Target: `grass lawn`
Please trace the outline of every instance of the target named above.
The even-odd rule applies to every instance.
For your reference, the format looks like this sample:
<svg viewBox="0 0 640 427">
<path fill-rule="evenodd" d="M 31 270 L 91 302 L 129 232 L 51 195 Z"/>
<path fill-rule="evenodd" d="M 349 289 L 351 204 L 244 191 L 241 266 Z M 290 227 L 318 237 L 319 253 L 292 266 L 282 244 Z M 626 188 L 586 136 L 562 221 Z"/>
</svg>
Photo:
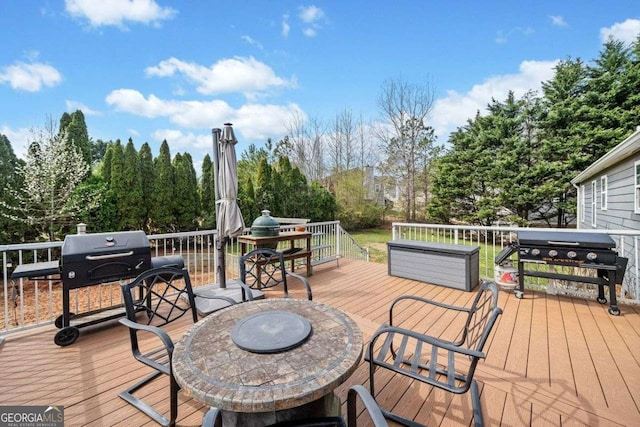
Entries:
<svg viewBox="0 0 640 427">
<path fill-rule="evenodd" d="M 387 263 L 387 250 L 386 243 L 392 239 L 392 233 L 390 228 L 378 228 L 374 229 L 371 229 L 348 232 L 356 241 L 359 244 L 363 247 L 368 248 L 370 253 L 370 261 L 374 262 L 383 263 Z"/>
</svg>

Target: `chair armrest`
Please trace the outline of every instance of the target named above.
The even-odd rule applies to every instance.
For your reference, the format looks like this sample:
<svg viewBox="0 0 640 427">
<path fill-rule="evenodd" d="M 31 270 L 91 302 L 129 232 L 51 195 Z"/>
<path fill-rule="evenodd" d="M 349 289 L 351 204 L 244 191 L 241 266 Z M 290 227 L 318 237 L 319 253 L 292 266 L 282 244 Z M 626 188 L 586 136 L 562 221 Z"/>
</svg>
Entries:
<svg viewBox="0 0 640 427">
<path fill-rule="evenodd" d="M 246 300 L 251 301 L 255 300 L 254 299 L 253 294 L 251 288 L 240 280 L 237 280 L 237 282 L 240 286 L 242 290 L 243 296 L 243 302 L 246 296 Z"/>
<path fill-rule="evenodd" d="M 393 311 L 396 305 L 400 302 L 406 300 L 411 300 L 439 307 L 445 309 L 452 310 L 469 313 L 471 308 L 466 307 L 456 306 L 443 303 L 436 301 L 413 295 L 402 295 L 393 300 L 390 307 L 389 312 L 389 324 L 393 326 Z"/>
<path fill-rule="evenodd" d="M 122 318 L 118 320 L 122 324 L 132 329 L 137 330 L 149 332 L 155 334 L 162 342 L 165 347 L 168 351 L 172 352 L 174 347 L 173 342 L 169 335 L 165 331 L 158 327 L 151 325 L 140 324 L 132 321 L 126 318 Z"/>
<path fill-rule="evenodd" d="M 347 420 L 347 426 L 356 426 L 356 397 L 360 397 L 375 427 L 384 427 L 389 426 L 379 406 L 368 390 L 361 385 L 355 385 L 348 389 L 347 406 L 348 415 Z"/>
<path fill-rule="evenodd" d="M 286 274 L 301 281 L 305 287 L 306 288 L 307 296 L 308 300 L 312 300 L 312 293 L 310 284 L 307 278 L 299 274 L 287 271 Z"/>
<path fill-rule="evenodd" d="M 373 351 L 373 347 L 378 338 L 383 335 L 394 334 L 402 335 L 410 337 L 422 342 L 445 350 L 464 355 L 477 358 L 485 358 L 486 354 L 483 352 L 458 346 L 451 342 L 403 328 L 387 325 L 383 325 L 374 333 L 370 341 L 367 356 L 372 356 Z"/>
</svg>

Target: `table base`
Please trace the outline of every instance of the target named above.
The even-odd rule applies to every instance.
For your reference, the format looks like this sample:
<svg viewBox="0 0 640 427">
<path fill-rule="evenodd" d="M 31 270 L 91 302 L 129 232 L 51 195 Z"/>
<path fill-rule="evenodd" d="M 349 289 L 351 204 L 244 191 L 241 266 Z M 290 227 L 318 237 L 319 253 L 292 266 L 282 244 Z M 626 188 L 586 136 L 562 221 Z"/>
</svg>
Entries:
<svg viewBox="0 0 640 427">
<path fill-rule="evenodd" d="M 298 407 L 282 410 L 269 412 L 241 413 L 221 410 L 222 416 L 222 426 L 262 427 L 286 421 L 297 420 L 319 417 L 336 416 L 341 416 L 340 402 L 339 398 L 332 392 L 319 399 Z"/>
</svg>

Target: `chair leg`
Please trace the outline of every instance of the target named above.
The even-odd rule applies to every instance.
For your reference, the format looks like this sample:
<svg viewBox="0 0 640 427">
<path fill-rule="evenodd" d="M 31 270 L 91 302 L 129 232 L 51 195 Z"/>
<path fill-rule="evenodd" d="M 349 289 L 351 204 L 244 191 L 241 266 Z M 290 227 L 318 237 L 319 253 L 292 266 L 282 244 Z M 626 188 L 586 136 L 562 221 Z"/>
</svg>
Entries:
<svg viewBox="0 0 640 427">
<path fill-rule="evenodd" d="M 173 410 L 171 415 L 173 420 L 168 419 L 148 404 L 132 394 L 133 393 L 147 384 L 162 374 L 162 372 L 155 372 L 140 381 L 125 390 L 119 394 L 121 398 L 141 411 L 151 418 L 159 424 L 165 427 L 175 425 L 175 416 Z M 173 400 L 171 404 L 173 409 Z M 176 407 L 177 405 L 177 398 L 176 400 Z"/>
<path fill-rule="evenodd" d="M 478 387 L 477 383 L 474 378 L 471 382 L 471 392 L 474 421 L 476 427 L 483 427 L 484 425 L 483 417 L 481 407 Z"/>
<path fill-rule="evenodd" d="M 174 426 L 176 422 L 178 410 L 178 393 L 181 387 L 177 383 L 173 375 L 171 375 L 170 384 L 170 426 Z"/>
</svg>

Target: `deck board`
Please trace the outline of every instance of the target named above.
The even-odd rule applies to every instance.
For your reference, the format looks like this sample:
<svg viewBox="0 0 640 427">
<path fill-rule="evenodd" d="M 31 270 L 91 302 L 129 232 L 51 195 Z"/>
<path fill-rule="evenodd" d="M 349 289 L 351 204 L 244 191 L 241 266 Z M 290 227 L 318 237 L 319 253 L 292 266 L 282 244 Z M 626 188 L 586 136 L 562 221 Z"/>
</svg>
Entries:
<svg viewBox="0 0 640 427">
<path fill-rule="evenodd" d="M 590 300 L 527 291 L 523 299 L 516 299 L 512 293 L 501 291 L 499 303 L 504 312 L 487 344 L 488 357 L 478 365 L 476 376 L 479 383 L 485 423 L 491 426 L 570 426 L 574 425 L 633 426 L 640 424 L 640 308 L 621 304 L 622 316 L 609 316 L 606 306 Z M 119 398 L 118 393 L 148 372 L 131 358 L 127 328 L 115 323 L 82 329 L 80 339 L 71 346 L 62 348 L 52 343 L 56 329 L 52 325 L 8 335 L 0 350 L 1 373 L 0 402 L 4 405 L 64 405 L 66 426 L 155 425 L 151 420 Z M 357 321 L 367 341 L 380 324 L 388 322 L 388 306 L 400 294 L 413 294 L 457 305 L 468 305 L 475 294 L 387 275 L 387 265 L 342 259 L 339 268 L 332 263 L 316 266 L 310 280 L 315 300 L 343 310 Z M 406 378 L 400 378 L 385 369 L 375 372 L 379 404 L 429 425 L 468 426 L 473 424 L 470 393 L 455 396 Z M 418 330 L 427 330 L 448 336 L 460 328 L 460 316 L 414 303 L 400 309 L 394 322 Z M 182 426 L 199 426 L 206 409 L 201 404 L 181 394 L 178 424 Z M 164 378 L 148 389 L 145 396 L 159 408 L 168 409 L 168 383 Z M 349 379 L 335 391 L 344 403 L 349 385 L 357 384 L 368 386 L 368 365 L 363 362 Z M 177 339 L 191 324 L 186 318 L 169 328 L 170 335 Z M 305 292 L 292 281 L 292 295 L 303 296 Z M 358 418 L 367 426 L 365 414 Z M 268 292 L 268 297 L 282 295 Z"/>
</svg>

